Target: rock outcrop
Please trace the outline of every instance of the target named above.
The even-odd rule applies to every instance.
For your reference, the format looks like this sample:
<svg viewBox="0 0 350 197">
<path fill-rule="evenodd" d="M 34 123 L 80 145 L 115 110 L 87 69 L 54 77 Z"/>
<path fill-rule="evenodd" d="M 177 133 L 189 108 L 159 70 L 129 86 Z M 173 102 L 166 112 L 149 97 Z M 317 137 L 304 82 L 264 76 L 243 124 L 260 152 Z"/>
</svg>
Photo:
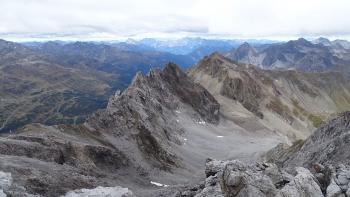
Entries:
<svg viewBox="0 0 350 197">
<path fill-rule="evenodd" d="M 129 143 L 127 149 L 133 149 L 139 155 L 147 156 L 143 158 L 136 156 L 132 158 L 138 162 L 147 163 L 152 162 L 151 169 L 155 166 L 163 168 L 179 165 L 179 161 L 170 149 L 171 144 L 179 144 L 179 136 L 184 132 L 182 127 L 177 121 L 174 115 L 179 108 L 190 109 L 193 119 L 202 120 L 214 124 L 218 123 L 219 117 L 219 104 L 211 94 L 201 86 L 192 82 L 183 71 L 180 70 L 175 64 L 169 63 L 163 71 L 157 70 L 153 70 L 146 77 L 139 74 L 135 77 L 131 85 L 122 93 L 118 93 L 110 100 L 106 110 L 97 113 L 88 120 L 86 124 L 91 130 L 103 130 L 110 135 L 117 138 L 119 147 L 122 145 L 121 139 L 125 139 Z M 129 146 L 131 140 L 138 146 L 136 147 Z"/>
<path fill-rule="evenodd" d="M 317 197 L 324 196 L 319 185 L 318 181 L 310 171 L 304 168 L 300 167 L 295 168 L 295 175 L 290 174 L 275 165 L 271 163 L 256 163 L 251 165 L 245 164 L 237 160 L 225 161 L 218 161 L 209 159 L 206 164 L 206 175 L 207 177 L 202 187 L 195 186 L 191 188 L 172 190 L 176 194 L 172 196 L 200 197 L 204 196 L 231 197 L 286 197 L 304 196 Z"/>
<path fill-rule="evenodd" d="M 285 149 L 284 153 L 285 152 L 289 152 L 288 156 L 283 156 L 276 160 L 280 163 L 285 167 L 302 166 L 310 168 L 316 163 L 324 165 L 350 164 L 350 154 L 349 150 L 350 142 L 350 112 L 345 112 L 338 115 L 340 116 L 333 119 L 319 128 L 304 142 L 302 142 L 298 148 L 293 147 Z"/>
</svg>

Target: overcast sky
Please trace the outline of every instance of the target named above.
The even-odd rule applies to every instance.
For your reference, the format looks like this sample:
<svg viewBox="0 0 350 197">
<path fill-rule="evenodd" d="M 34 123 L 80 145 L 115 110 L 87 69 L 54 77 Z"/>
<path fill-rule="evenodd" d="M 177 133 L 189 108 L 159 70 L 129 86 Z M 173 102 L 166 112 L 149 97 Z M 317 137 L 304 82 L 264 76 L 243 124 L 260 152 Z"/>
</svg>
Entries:
<svg viewBox="0 0 350 197">
<path fill-rule="evenodd" d="M 170 37 L 193 36 L 233 38 L 252 38 L 285 39 L 300 37 L 311 37 L 324 36 L 334 38 L 350 38 L 350 0 L 0 0 L 0 38 L 9 39 L 61 39 L 92 40 L 110 40 L 131 37 L 135 38 L 150 37 Z"/>
</svg>

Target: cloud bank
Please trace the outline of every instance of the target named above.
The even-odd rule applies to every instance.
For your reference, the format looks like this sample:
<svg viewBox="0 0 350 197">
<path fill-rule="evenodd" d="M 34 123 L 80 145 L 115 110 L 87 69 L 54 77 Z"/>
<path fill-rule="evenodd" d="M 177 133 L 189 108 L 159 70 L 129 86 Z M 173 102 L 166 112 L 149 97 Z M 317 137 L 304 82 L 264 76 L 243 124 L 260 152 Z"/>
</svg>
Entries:
<svg viewBox="0 0 350 197">
<path fill-rule="evenodd" d="M 107 39 L 120 39 L 128 37 L 140 38 L 145 37 L 158 37 L 205 36 L 243 38 L 278 38 L 327 36 L 328 37 L 350 37 L 350 1 L 346 0 L 242 0 L 178 0 L 174 1 L 166 0 L 71 0 L 0 0 L 0 37 L 19 39 L 29 38 L 36 39 L 89 39 L 94 40 Z"/>
</svg>

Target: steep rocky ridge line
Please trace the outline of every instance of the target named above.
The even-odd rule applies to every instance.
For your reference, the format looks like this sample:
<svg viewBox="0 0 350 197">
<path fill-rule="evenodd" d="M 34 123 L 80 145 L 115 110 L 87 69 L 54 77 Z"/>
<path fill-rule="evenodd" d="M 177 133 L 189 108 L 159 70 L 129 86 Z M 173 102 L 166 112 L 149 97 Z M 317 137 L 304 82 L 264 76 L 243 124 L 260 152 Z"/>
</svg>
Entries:
<svg viewBox="0 0 350 197">
<path fill-rule="evenodd" d="M 305 139 L 312 131 L 337 113 L 345 110 L 350 109 L 350 87 L 348 81 L 350 76 L 337 72 L 305 73 L 297 71 L 269 70 L 263 70 L 252 65 L 236 62 L 224 57 L 217 53 L 206 57 L 187 72 L 194 80 L 202 85 L 218 100 L 222 107 L 221 113 L 225 116 L 234 120 L 238 123 L 243 119 L 242 114 L 235 112 L 241 106 L 260 119 L 256 120 L 268 128 L 279 132 L 293 140 L 300 139 Z M 228 103 L 224 97 L 232 99 L 234 103 Z"/>
</svg>

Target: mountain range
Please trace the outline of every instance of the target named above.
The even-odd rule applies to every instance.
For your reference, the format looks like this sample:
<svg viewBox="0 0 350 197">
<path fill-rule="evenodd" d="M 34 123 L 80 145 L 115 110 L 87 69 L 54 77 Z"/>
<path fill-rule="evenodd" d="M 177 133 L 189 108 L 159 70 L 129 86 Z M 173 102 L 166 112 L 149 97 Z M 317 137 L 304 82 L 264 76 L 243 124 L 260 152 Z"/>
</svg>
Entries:
<svg viewBox="0 0 350 197">
<path fill-rule="evenodd" d="M 294 69 L 311 72 L 329 70 L 343 70 L 348 71 L 350 49 L 349 51 L 349 42 L 344 40 L 336 40 L 332 42 L 324 38 L 317 39 L 312 42 L 302 38 L 299 39 L 286 42 L 267 45 L 255 48 L 249 44 L 245 43 L 225 54 L 225 56 L 237 61 L 255 65 L 265 69 Z"/>
<path fill-rule="evenodd" d="M 135 74 L 139 71 L 146 73 L 152 68 L 161 67 L 170 61 L 176 63 L 185 69 L 196 63 L 201 58 L 215 51 L 226 52 L 241 41 L 220 40 L 196 38 L 184 38 L 171 43 L 154 39 L 134 40 L 128 40 L 124 42 L 69 42 L 59 41 L 18 43 L 1 40 L 0 45 L 1 78 L 2 86 L 0 92 L 1 97 L 0 132 L 8 132 L 16 129 L 28 123 L 36 122 L 50 125 L 62 123 L 76 124 L 81 123 L 93 112 L 106 106 L 108 98 L 118 89 L 123 90 L 129 85 Z"/>
<path fill-rule="evenodd" d="M 17 130 L 15 134 L 7 134 L 0 138 L 0 177 L 3 183 L 1 192 L 12 196 L 30 195 L 52 196 L 73 195 L 102 192 L 120 193 L 131 196 L 216 196 L 273 196 L 280 194 L 291 196 L 298 192 L 301 196 L 313 196 L 327 194 L 331 179 L 327 178 L 322 182 L 315 178 L 317 174 L 311 174 L 313 162 L 318 162 L 322 168 L 327 165 L 347 164 L 348 154 L 345 150 L 347 139 L 338 136 L 347 131 L 348 123 L 347 113 L 337 116 L 338 112 L 350 110 L 349 76 L 342 72 L 331 71 L 323 72 L 303 72 L 296 70 L 265 70 L 255 66 L 234 61 L 218 53 L 214 53 L 204 58 L 186 72 L 174 63 L 169 63 L 162 69 L 153 69 L 146 75 L 140 72 L 134 77 L 130 85 L 123 91 L 117 91 L 109 99 L 105 108 L 94 113 L 81 124 L 72 125 L 64 124 L 50 126 L 34 123 Z M 251 166 L 245 163 L 253 163 L 262 158 L 276 164 L 260 163 Z M 348 172 L 344 170 L 334 172 L 334 176 Z M 336 178 L 334 187 L 343 187 Z M 80 69 L 80 64 L 71 64 L 76 66 L 70 69 Z M 320 175 L 326 176 L 330 171 L 324 170 Z M 320 141 L 328 142 L 319 148 Z M 201 170 L 206 160 L 206 170 Z M 233 161 L 219 161 L 219 160 L 236 159 Z M 348 189 L 347 184 L 340 192 Z M 323 150 L 318 157 L 317 150 Z M 238 186 L 230 180 L 237 180 Z M 205 183 L 197 183 L 204 179 Z M 296 166 L 297 172 L 292 172 Z M 335 144 L 340 148 L 334 149 Z M 340 156 L 335 158 L 331 154 Z"/>
<path fill-rule="evenodd" d="M 350 78 L 347 56 L 347 41 L 338 40 L 332 41 L 321 38 L 311 42 L 303 39 L 288 42 L 243 44 L 229 51 L 225 51 L 232 42 L 184 39 L 174 43 L 150 40 L 119 42 L 62 42 L 26 43 L 22 44 L 0 40 L 0 110 L 1 135 L 0 140 L 0 196 L 169 196 L 180 197 L 231 196 L 350 196 L 349 138 Z"/>
<path fill-rule="evenodd" d="M 132 48 L 128 50 L 121 49 L 110 45 L 79 42 L 70 43 L 50 42 L 33 44 L 29 46 L 2 40 L 0 42 L 1 88 L 0 92 L 1 98 L 0 131 L 11 131 L 28 123 L 35 122 L 41 122 L 49 125 L 61 123 L 80 123 L 90 114 L 100 108 L 105 107 L 109 96 L 118 89 L 124 89 L 129 84 L 136 72 L 140 71 L 146 73 L 150 68 L 159 67 L 170 61 L 179 63 L 185 68 L 194 63 L 192 59 L 185 56 L 156 51 L 142 51 Z"/>
</svg>

